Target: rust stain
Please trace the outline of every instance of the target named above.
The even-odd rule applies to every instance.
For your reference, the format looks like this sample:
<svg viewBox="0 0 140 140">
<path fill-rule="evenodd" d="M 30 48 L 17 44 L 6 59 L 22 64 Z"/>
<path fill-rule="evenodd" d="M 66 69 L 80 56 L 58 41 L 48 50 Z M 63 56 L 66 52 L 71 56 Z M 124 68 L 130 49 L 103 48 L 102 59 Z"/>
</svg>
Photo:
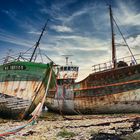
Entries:
<svg viewBox="0 0 140 140">
<path fill-rule="evenodd" d="M 14 91 L 15 95 L 14 93 L 15 96 L 16 94 L 17 93 L 19 89 L 17 87 Z"/>
<path fill-rule="evenodd" d="M 25 88 L 21 88 L 20 91 L 22 92 L 26 90 Z"/>
<path fill-rule="evenodd" d="M 9 82 L 7 81 L 5 81 L 3 87 L 3 93 L 6 93 L 7 87 L 8 89 Z"/>
<path fill-rule="evenodd" d="M 34 90 L 36 87 L 36 81 L 32 81 L 32 84 L 31 84 Z"/>
<path fill-rule="evenodd" d="M 107 87 L 112 86 L 117 86 L 127 84 L 131 84 L 132 83 L 136 84 L 140 82 L 140 80 L 131 80 L 133 81 L 123 82 L 112 84 L 111 84 L 100 86 L 96 86 L 90 87 L 82 85 L 80 86 L 81 87 L 76 89 L 75 87 L 74 91 L 80 91 L 81 89 L 81 91 L 85 90 L 94 89 Z"/>
</svg>

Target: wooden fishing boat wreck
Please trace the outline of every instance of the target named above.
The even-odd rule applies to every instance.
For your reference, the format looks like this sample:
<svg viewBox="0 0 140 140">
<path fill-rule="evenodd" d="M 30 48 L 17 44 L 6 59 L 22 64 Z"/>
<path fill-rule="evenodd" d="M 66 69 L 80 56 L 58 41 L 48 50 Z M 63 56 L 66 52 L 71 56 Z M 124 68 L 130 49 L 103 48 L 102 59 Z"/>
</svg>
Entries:
<svg viewBox="0 0 140 140">
<path fill-rule="evenodd" d="M 0 65 L 0 117 L 7 118 L 21 119 L 30 117 L 32 112 L 39 106 L 42 100 L 46 93 L 46 90 L 47 86 L 50 82 L 49 80 L 52 74 L 52 69 L 53 65 L 52 62 L 46 64 L 34 62 L 35 54 L 42 36 L 45 30 L 47 23 L 46 23 L 41 33 L 30 58 L 26 61 L 21 61 L 19 57 L 23 57 L 21 55 L 16 59 L 7 61 L 7 60 L 3 63 L 5 64 Z"/>
<path fill-rule="evenodd" d="M 116 60 L 116 53 L 114 33 L 114 26 L 116 23 L 113 17 L 111 6 L 109 6 L 110 15 L 110 19 L 112 35 L 112 61 L 108 63 L 104 63 L 97 65 L 93 65 L 93 73 L 88 76 L 83 80 L 79 82 L 75 82 L 78 72 L 78 66 L 67 65 L 58 67 L 58 76 L 56 80 L 56 86 L 53 87 L 52 86 L 47 95 L 45 104 L 49 110 L 62 113 L 73 114 L 80 114 L 78 113 L 87 114 L 112 113 L 123 113 L 136 112 L 140 112 L 140 64 L 138 64 L 139 55 L 134 56 L 131 51 L 123 35 L 122 36 L 132 56 Z M 117 27 L 120 31 L 118 25 Z"/>
</svg>

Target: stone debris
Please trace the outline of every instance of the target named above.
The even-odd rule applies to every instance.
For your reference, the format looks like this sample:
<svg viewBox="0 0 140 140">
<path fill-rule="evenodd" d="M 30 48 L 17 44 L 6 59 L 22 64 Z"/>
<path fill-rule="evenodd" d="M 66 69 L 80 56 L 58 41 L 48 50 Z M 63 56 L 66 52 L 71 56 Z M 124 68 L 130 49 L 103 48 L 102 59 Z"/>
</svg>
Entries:
<svg viewBox="0 0 140 140">
<path fill-rule="evenodd" d="M 105 139 L 114 140 L 121 140 L 121 136 L 130 134 L 139 129 L 140 120 L 140 116 L 139 114 L 119 115 L 87 115 L 83 117 L 79 116 L 66 116 L 66 118 L 61 117 L 63 116 L 56 115 L 54 118 L 53 113 L 52 117 L 53 118 L 44 116 L 46 117 L 39 118 L 35 125 L 32 125 L 27 127 L 14 135 L 10 135 L 5 137 L 0 138 L 0 140 L 6 139 L 7 140 L 37 140 L 107 140 Z M 9 120 L 9 121 L 0 119 L 0 133 L 1 133 L 9 129 L 17 127 L 22 125 L 26 123 L 26 121 L 20 121 L 22 122 Z M 70 119 L 65 119 L 68 118 Z"/>
</svg>

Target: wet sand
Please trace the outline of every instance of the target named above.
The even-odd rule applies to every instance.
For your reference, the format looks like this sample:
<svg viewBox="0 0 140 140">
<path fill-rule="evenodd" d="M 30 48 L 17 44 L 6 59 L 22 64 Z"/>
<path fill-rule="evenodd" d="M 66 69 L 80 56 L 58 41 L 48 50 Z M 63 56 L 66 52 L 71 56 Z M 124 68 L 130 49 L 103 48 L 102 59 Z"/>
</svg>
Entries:
<svg viewBox="0 0 140 140">
<path fill-rule="evenodd" d="M 133 134 L 139 130 L 140 119 L 140 114 L 132 114 L 104 115 L 99 115 L 71 116 L 65 116 L 63 117 L 57 114 L 49 113 L 43 113 L 40 118 L 38 118 L 37 122 L 33 125 L 28 126 L 19 132 L 14 135 L 10 135 L 5 137 L 1 137 L 0 139 L 13 140 L 94 140 L 96 137 L 96 140 L 100 139 L 105 140 L 109 138 L 113 140 L 128 139 L 130 138 L 130 140 L 136 139 L 140 136 L 136 136 Z M 12 128 L 15 128 L 19 126 L 23 125 L 27 123 L 27 121 L 16 121 L 10 120 L 0 119 L 0 133 L 1 133 Z M 134 134 L 138 135 L 140 133 L 138 132 Z"/>
</svg>

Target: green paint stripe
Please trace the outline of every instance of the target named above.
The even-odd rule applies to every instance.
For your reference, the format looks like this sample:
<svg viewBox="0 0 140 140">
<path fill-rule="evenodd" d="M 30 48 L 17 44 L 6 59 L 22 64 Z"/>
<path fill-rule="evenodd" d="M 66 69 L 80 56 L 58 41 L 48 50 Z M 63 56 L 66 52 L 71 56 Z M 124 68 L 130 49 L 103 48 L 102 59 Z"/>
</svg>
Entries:
<svg viewBox="0 0 140 140">
<path fill-rule="evenodd" d="M 5 81 L 41 81 L 43 78 L 47 69 L 49 69 L 50 65 L 51 64 L 45 64 L 29 62 L 22 62 L 18 61 L 20 62 L 14 62 L 6 64 L 0 66 L 0 82 Z M 23 65 L 24 67 L 24 69 L 16 69 L 18 68 L 22 68 Z M 14 67 L 14 71 L 13 69 Z"/>
</svg>

